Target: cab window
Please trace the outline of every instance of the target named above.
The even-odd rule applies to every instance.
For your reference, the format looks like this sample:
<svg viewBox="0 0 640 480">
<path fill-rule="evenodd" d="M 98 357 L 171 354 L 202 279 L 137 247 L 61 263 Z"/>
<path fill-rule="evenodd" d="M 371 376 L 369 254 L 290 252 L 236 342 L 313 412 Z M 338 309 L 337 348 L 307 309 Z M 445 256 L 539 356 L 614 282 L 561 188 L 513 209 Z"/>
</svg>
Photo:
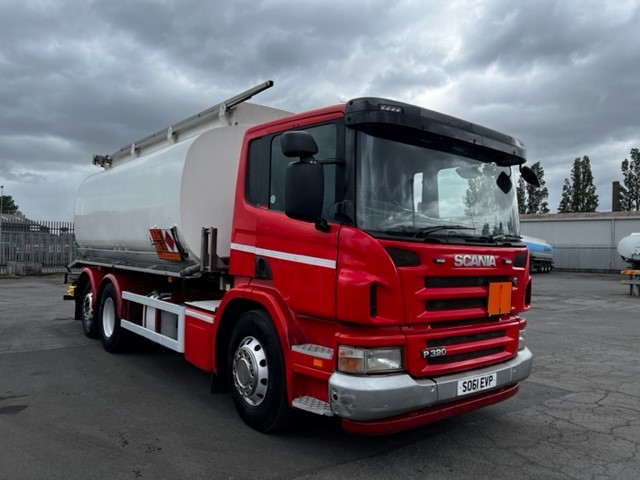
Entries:
<svg viewBox="0 0 640 480">
<path fill-rule="evenodd" d="M 283 156 L 281 145 L 281 133 L 273 136 L 255 140 L 249 145 L 249 156 L 247 176 L 247 190 L 246 197 L 248 202 L 254 205 L 277 211 L 284 211 L 286 166 L 297 159 Z M 335 159 L 338 155 L 338 131 L 336 123 L 331 123 L 304 128 L 300 128 L 295 130 L 309 132 L 314 138 L 318 146 L 318 152 L 314 157 L 318 160 Z M 325 164 L 323 166 L 325 191 L 324 196 L 323 218 L 333 219 L 336 200 L 336 164 Z"/>
</svg>

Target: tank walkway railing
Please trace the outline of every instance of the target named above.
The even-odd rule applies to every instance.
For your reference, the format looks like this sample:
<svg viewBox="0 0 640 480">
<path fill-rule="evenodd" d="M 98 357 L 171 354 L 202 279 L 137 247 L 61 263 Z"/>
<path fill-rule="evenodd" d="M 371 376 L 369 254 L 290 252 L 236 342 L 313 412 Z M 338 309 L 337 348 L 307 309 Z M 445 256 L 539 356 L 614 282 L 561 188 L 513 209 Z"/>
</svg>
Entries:
<svg viewBox="0 0 640 480">
<path fill-rule="evenodd" d="M 75 256 L 76 250 L 74 238 L 74 222 L 46 221 L 36 221 L 24 218 L 4 215 L 0 224 L 0 275 L 18 276 L 45 273 L 64 272 Z"/>
</svg>

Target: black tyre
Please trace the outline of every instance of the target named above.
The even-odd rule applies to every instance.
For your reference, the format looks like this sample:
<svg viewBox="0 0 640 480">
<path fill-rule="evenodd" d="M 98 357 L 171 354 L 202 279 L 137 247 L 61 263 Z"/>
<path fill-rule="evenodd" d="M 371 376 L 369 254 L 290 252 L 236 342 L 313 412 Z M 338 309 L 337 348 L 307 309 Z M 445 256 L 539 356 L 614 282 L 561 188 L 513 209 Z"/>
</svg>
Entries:
<svg viewBox="0 0 640 480">
<path fill-rule="evenodd" d="M 93 306 L 93 295 L 91 285 L 88 281 L 83 287 L 82 293 L 81 297 L 77 300 L 79 303 L 79 312 L 84 334 L 89 338 L 95 339 L 98 338 L 99 334 L 98 322 L 96 316 Z"/>
<path fill-rule="evenodd" d="M 129 334 L 126 330 L 122 329 L 117 311 L 117 295 L 116 290 L 113 284 L 108 284 L 102 291 L 99 298 L 98 319 L 100 336 L 102 344 L 105 350 L 112 353 L 120 351 L 127 343 Z"/>
<path fill-rule="evenodd" d="M 232 398 L 240 416 L 247 425 L 261 432 L 272 432 L 282 427 L 288 422 L 291 412 L 287 400 L 285 372 L 282 349 L 272 322 L 268 315 L 263 310 L 252 310 L 241 315 L 232 331 L 227 356 L 227 371 Z"/>
</svg>

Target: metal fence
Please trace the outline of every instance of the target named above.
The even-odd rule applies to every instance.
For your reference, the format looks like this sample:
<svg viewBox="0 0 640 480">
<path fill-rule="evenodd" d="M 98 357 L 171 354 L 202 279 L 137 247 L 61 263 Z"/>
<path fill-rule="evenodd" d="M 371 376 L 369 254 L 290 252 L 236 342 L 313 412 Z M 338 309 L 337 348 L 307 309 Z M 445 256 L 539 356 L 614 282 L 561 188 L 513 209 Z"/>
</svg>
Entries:
<svg viewBox="0 0 640 480">
<path fill-rule="evenodd" d="M 23 218 L 7 219 L 5 217 L 0 224 L 0 275 L 14 274 L 18 271 L 24 274 L 37 273 L 62 272 L 75 256 L 74 227 L 73 222 L 35 221 Z"/>
</svg>

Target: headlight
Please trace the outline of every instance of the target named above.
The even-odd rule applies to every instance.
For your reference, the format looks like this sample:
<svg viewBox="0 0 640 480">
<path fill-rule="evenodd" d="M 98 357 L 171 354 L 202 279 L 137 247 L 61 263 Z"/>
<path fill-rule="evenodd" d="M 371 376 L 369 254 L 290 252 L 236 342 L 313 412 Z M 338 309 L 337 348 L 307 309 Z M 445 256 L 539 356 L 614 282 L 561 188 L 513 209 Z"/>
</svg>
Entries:
<svg viewBox="0 0 640 480">
<path fill-rule="evenodd" d="M 398 371 L 403 369 L 403 350 L 399 347 L 367 348 L 344 346 L 340 346 L 338 352 L 338 370 L 342 372 L 356 374 L 365 374 Z"/>
<path fill-rule="evenodd" d="M 523 350 L 526 346 L 526 329 L 524 328 L 519 330 L 519 338 L 518 351 Z"/>
</svg>

